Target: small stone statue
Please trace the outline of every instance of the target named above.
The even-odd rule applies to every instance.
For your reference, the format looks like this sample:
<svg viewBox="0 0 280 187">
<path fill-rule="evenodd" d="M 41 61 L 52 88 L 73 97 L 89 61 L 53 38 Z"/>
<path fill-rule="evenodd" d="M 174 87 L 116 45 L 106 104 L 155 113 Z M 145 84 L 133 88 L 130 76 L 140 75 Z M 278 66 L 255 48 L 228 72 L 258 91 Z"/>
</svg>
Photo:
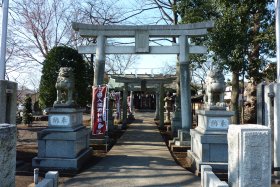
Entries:
<svg viewBox="0 0 280 187">
<path fill-rule="evenodd" d="M 225 83 L 225 79 L 221 69 L 217 68 L 212 68 L 207 75 L 206 80 L 206 89 L 204 98 L 205 104 L 208 108 L 214 107 L 218 109 L 219 107 L 224 108 L 225 108 L 224 97 L 224 92 L 226 87 Z"/>
<path fill-rule="evenodd" d="M 72 106 L 74 103 L 72 96 L 73 96 L 74 82 L 73 69 L 70 67 L 61 67 L 59 71 L 59 73 L 55 87 L 56 87 L 57 91 L 57 99 L 54 103 L 54 106 Z"/>
</svg>

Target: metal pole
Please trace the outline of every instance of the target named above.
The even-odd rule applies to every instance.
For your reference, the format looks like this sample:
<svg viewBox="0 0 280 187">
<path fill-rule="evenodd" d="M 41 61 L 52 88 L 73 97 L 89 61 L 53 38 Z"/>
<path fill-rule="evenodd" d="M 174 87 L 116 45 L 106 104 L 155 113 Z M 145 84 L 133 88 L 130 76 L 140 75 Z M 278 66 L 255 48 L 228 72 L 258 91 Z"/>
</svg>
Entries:
<svg viewBox="0 0 280 187">
<path fill-rule="evenodd" d="M 279 100 L 280 96 L 280 71 L 280 32 L 279 28 L 280 24 L 280 19 L 279 15 L 280 5 L 279 0 L 275 0 L 275 15 L 276 19 L 275 23 L 276 35 L 276 46 L 277 66 L 277 83 L 279 84 L 275 84 L 274 89 L 275 96 L 274 101 L 274 146 L 273 144 L 274 150 L 274 168 L 279 168 L 280 166 L 280 154 L 279 139 L 278 135 L 280 134 L 279 124 L 280 118 L 279 119 L 280 104 Z M 277 176 L 280 176 L 280 171 L 276 171 L 273 173 Z"/>
<path fill-rule="evenodd" d="M 106 154 L 108 151 L 108 141 L 109 137 L 108 130 L 108 123 L 109 107 L 109 101 L 110 103 L 109 96 L 109 87 L 107 83 L 106 85 L 106 89 L 107 87 L 106 92 L 106 128 L 105 139 L 106 143 L 105 141 L 106 149 Z"/>
<path fill-rule="evenodd" d="M 1 44 L 0 62 L 0 80 L 5 80 L 6 62 L 5 63 L 6 57 L 6 46 L 7 34 L 8 16 L 8 12 L 9 0 L 2 0 L 2 21 Z"/>
<path fill-rule="evenodd" d="M 275 0 L 275 13 L 276 21 L 275 25 L 276 29 L 276 48 L 277 64 L 277 83 L 280 83 L 280 27 L 279 29 L 280 23 L 280 13 L 279 15 L 280 5 L 279 0 Z"/>
</svg>

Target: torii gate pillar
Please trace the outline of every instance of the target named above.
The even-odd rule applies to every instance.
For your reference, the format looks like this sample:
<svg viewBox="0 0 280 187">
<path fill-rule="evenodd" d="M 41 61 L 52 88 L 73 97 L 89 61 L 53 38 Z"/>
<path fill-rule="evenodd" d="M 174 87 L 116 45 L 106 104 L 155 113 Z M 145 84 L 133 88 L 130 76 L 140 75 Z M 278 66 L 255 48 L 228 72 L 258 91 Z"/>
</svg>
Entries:
<svg viewBox="0 0 280 187">
<path fill-rule="evenodd" d="M 190 80 L 189 59 L 189 50 L 188 37 L 184 35 L 183 35 L 179 37 L 180 55 L 179 53 L 180 74 L 180 89 L 181 109 L 181 117 L 182 129 L 178 131 L 178 135 L 180 142 L 180 144 L 185 145 L 190 143 L 190 130 L 192 126 L 191 98 L 190 85 Z"/>
<path fill-rule="evenodd" d="M 94 86 L 100 85 L 104 84 L 103 83 L 105 68 L 105 60 L 106 56 L 105 55 L 105 51 L 106 37 L 102 35 L 98 35 L 97 38 L 96 56 L 95 62 L 94 79 Z"/>
</svg>

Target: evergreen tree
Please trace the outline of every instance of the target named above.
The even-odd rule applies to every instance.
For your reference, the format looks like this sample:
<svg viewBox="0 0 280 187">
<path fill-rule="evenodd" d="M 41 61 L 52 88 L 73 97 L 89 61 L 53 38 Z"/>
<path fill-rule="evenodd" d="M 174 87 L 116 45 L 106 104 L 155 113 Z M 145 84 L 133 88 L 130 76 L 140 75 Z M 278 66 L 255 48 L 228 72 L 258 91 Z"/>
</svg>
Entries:
<svg viewBox="0 0 280 187">
<path fill-rule="evenodd" d="M 215 21 L 215 26 L 210 33 L 207 41 L 209 49 L 214 52 L 213 57 L 214 61 L 218 62 L 223 68 L 232 72 L 232 88 L 231 109 L 236 112 L 232 123 L 239 123 L 239 108 L 238 104 L 239 92 L 239 76 L 246 71 L 248 73 L 248 77 L 257 82 L 262 80 L 262 72 L 266 62 L 263 58 L 274 54 L 273 46 L 274 42 L 274 30 L 272 0 L 253 1 L 253 0 L 242 1 L 238 0 L 231 1 L 223 0 L 208 1 L 200 0 L 182 0 L 179 6 L 180 14 L 184 23 L 200 21 L 213 20 Z"/>
<path fill-rule="evenodd" d="M 71 48 L 64 46 L 55 47 L 51 49 L 46 58 L 44 62 L 40 84 L 39 91 L 40 94 L 39 99 L 40 108 L 51 107 L 56 99 L 56 90 L 55 86 L 59 71 L 60 67 L 72 67 L 73 69 L 75 85 L 73 97 L 77 104 L 83 107 L 88 103 L 90 103 L 91 97 L 91 89 L 89 89 L 91 86 L 93 81 L 92 80 L 93 75 L 90 74 L 91 70 L 88 65 L 83 59 L 81 55 L 75 50 Z"/>
<path fill-rule="evenodd" d="M 28 124 L 28 125 L 32 123 L 32 117 L 33 119 L 32 110 L 32 101 L 30 96 L 26 96 L 24 102 L 23 116 L 22 119 L 24 124 Z"/>
</svg>

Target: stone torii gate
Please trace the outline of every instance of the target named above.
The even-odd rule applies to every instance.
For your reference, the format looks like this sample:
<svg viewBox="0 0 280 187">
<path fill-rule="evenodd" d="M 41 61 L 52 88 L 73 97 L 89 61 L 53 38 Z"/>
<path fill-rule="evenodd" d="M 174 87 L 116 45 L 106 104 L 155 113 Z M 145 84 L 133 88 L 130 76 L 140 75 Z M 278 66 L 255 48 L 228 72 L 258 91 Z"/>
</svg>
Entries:
<svg viewBox="0 0 280 187">
<path fill-rule="evenodd" d="M 179 55 L 180 73 L 180 84 L 181 106 L 181 113 L 182 111 L 181 120 L 182 125 L 181 128 L 188 133 L 192 125 L 191 118 L 191 104 L 190 81 L 189 58 L 189 54 L 202 54 L 207 53 L 207 48 L 203 46 L 194 46 L 189 44 L 188 37 L 199 37 L 207 34 L 207 29 L 213 27 L 213 22 L 205 22 L 189 24 L 171 25 L 139 25 L 135 26 L 123 25 L 97 25 L 78 23 L 72 23 L 72 28 L 76 31 L 78 31 L 81 37 L 90 37 L 97 38 L 97 42 L 96 45 L 78 47 L 78 52 L 82 54 L 96 54 L 95 60 L 96 66 L 95 65 L 94 85 L 98 85 L 103 84 L 103 79 L 105 67 L 105 54 L 175 54 Z M 149 46 L 149 39 L 155 37 L 153 38 L 175 37 L 179 38 L 179 44 L 170 46 Z M 135 46 L 115 46 L 106 43 L 106 38 L 135 38 Z"/>
<path fill-rule="evenodd" d="M 125 99 L 127 96 L 128 88 L 128 84 L 132 84 L 134 85 L 138 84 L 142 86 L 143 81 L 145 83 L 145 87 L 147 85 L 154 85 L 159 87 L 156 91 L 156 114 L 157 112 L 159 113 L 160 127 L 163 128 L 164 126 L 164 104 L 163 100 L 164 94 L 164 84 L 169 84 L 176 80 L 176 77 L 149 77 L 151 78 L 145 77 L 135 77 L 117 76 L 111 75 L 111 78 L 115 79 L 117 83 L 118 82 L 124 83 L 123 92 L 123 122 L 125 125 L 127 118 L 127 107 L 126 109 L 127 104 L 127 100 Z"/>
</svg>

